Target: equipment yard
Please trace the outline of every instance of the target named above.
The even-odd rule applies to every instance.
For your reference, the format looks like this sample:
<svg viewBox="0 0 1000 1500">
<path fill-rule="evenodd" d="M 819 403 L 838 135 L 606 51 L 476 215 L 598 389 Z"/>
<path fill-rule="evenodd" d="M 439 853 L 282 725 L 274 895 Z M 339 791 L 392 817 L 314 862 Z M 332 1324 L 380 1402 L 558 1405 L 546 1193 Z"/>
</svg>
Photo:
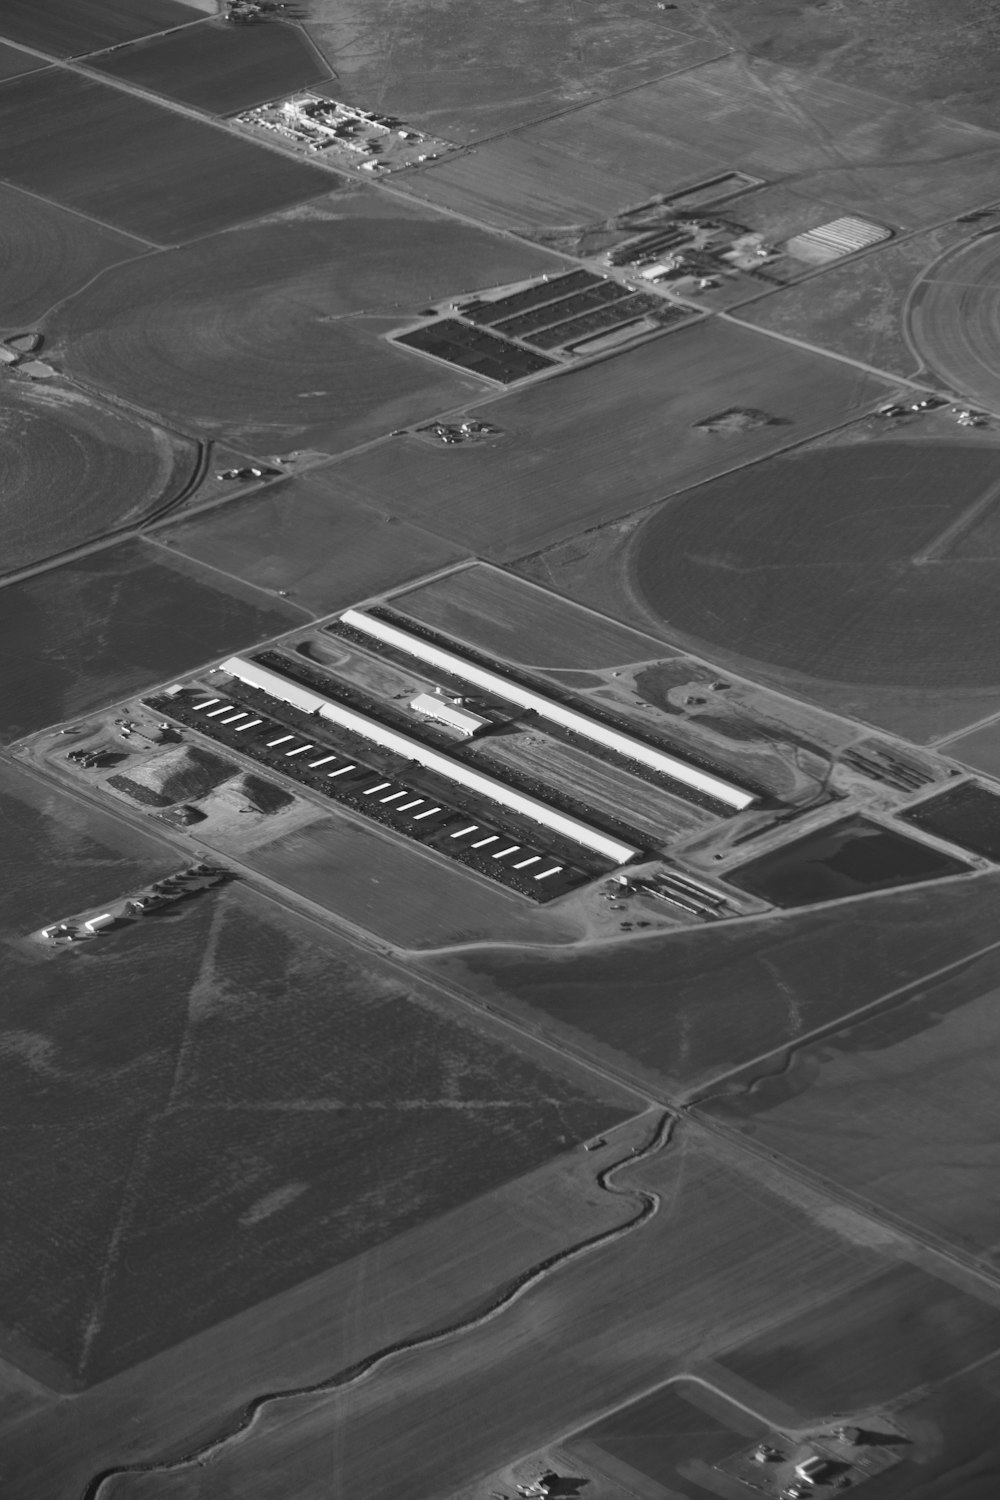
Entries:
<svg viewBox="0 0 1000 1500">
<path fill-rule="evenodd" d="M 841 1500 L 996 1500 L 1000 1483 L 1000 1209 L 995 1188 L 1000 1127 L 1000 605 L 1000 120 L 996 6 L 968 0 L 0 0 L 0 622 L 4 627 L 0 808 L 7 861 L 0 925 L 0 1491 L 1 1500 Z"/>
</svg>

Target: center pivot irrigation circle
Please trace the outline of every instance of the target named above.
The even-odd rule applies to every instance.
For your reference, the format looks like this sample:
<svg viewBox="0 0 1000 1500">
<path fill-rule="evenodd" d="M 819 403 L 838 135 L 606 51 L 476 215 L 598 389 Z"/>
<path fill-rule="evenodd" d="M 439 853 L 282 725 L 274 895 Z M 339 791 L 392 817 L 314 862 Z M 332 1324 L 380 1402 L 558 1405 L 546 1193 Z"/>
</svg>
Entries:
<svg viewBox="0 0 1000 1500">
<path fill-rule="evenodd" d="M 667 628 L 711 647 L 821 680 L 915 688 L 989 686 L 1000 680 L 1000 454 L 995 449 L 923 441 L 869 442 L 765 462 L 701 487 L 666 505 L 638 532 L 631 557 L 632 583 L 647 607 Z"/>
</svg>

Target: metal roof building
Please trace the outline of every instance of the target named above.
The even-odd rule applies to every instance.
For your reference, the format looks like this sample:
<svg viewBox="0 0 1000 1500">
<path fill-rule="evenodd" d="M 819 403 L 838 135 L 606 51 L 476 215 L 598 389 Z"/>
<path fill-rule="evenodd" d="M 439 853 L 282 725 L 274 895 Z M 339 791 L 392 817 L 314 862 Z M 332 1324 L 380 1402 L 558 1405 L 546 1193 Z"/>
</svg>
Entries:
<svg viewBox="0 0 1000 1500">
<path fill-rule="evenodd" d="M 415 712 L 459 731 L 467 736 L 471 736 L 488 724 L 489 720 L 478 715 L 445 697 L 430 693 L 420 693 L 411 701 L 410 706 Z"/>
<path fill-rule="evenodd" d="M 496 780 L 457 762 L 414 739 L 345 706 L 302 688 L 274 671 L 239 657 L 232 657 L 221 663 L 219 669 L 278 700 L 289 703 L 304 712 L 318 715 L 326 720 L 425 767 L 445 779 L 546 827 L 607 858 L 617 865 L 632 860 L 639 850 Z"/>
<path fill-rule="evenodd" d="M 643 764 L 736 810 L 743 810 L 756 800 L 754 795 L 714 775 L 529 689 L 506 677 L 478 666 L 459 655 L 436 646 L 419 635 L 351 608 L 341 616 L 343 623 L 389 645 L 397 647 L 451 675 L 470 682 L 496 696 L 519 705 L 579 735 L 616 752 L 624 758 Z"/>
</svg>

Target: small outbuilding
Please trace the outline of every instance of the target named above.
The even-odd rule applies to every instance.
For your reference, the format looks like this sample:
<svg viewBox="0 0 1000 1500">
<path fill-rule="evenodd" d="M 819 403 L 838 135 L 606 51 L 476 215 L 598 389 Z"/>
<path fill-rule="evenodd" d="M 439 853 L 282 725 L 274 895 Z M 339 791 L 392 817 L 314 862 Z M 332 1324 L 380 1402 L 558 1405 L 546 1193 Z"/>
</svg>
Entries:
<svg viewBox="0 0 1000 1500">
<path fill-rule="evenodd" d="M 472 712 L 461 704 L 444 696 L 428 693 L 421 693 L 411 701 L 410 707 L 415 712 L 425 717 L 442 723 L 466 736 L 470 737 L 491 721 Z"/>
</svg>

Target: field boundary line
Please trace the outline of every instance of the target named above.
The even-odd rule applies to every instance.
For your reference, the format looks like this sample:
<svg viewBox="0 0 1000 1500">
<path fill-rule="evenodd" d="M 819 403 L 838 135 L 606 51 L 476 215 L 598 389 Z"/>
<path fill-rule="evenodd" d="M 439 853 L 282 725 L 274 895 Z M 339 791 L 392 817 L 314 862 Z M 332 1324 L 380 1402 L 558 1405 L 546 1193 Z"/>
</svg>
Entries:
<svg viewBox="0 0 1000 1500">
<path fill-rule="evenodd" d="M 278 1402 L 329 1394 L 357 1383 L 393 1357 L 438 1345 L 498 1318 L 555 1269 L 632 1233 L 660 1212 L 661 1193 L 647 1187 L 619 1188 L 613 1184 L 616 1174 L 627 1167 L 636 1165 L 672 1145 L 677 1119 L 676 1115 L 662 1110 L 647 1142 L 598 1171 L 595 1181 L 599 1189 L 615 1196 L 638 1200 L 638 1209 L 631 1219 L 577 1242 L 534 1263 L 505 1284 L 482 1311 L 428 1333 L 394 1341 L 340 1371 L 318 1381 L 264 1393 L 253 1398 L 232 1415 L 218 1436 L 173 1459 L 141 1461 L 110 1467 L 99 1472 L 85 1486 L 80 1500 L 97 1500 L 108 1481 L 131 1474 L 161 1474 L 193 1465 L 202 1466 L 229 1444 L 250 1432 L 262 1410 Z"/>
<path fill-rule="evenodd" d="M 61 212 L 69 214 L 121 236 L 132 239 L 145 246 L 149 252 L 161 251 L 171 248 L 160 244 L 86 212 L 66 204 L 5 177 L 0 179 L 10 190 L 21 193 Z M 115 264 L 126 264 L 129 262 L 118 262 Z M 133 259 L 140 259 L 145 257 L 137 256 Z"/>
<path fill-rule="evenodd" d="M 209 21 L 217 18 L 211 12 L 196 16 L 193 20 L 181 22 L 174 26 L 164 28 L 150 34 L 127 39 L 103 48 L 95 48 L 88 52 L 70 54 L 64 61 L 84 60 L 93 56 L 102 56 L 114 51 L 121 50 L 140 43 L 157 40 L 161 37 L 197 26 L 204 25 Z"/>
<path fill-rule="evenodd" d="M 139 532 L 136 539 L 152 548 L 157 548 L 174 557 L 182 556 L 197 568 L 203 568 L 227 578 L 246 588 L 262 594 L 270 599 L 277 595 L 284 603 L 306 615 L 311 623 L 317 619 L 316 612 L 295 601 L 290 595 L 281 594 L 239 576 L 215 564 L 209 563 L 181 551 L 180 547 L 174 547 L 155 536 Z"/>
<path fill-rule="evenodd" d="M 763 328 L 735 316 L 728 310 L 720 310 L 713 315 L 723 321 L 790 345 L 815 355 L 823 356 L 850 366 L 891 385 L 903 385 L 932 394 L 940 394 L 937 389 L 915 378 L 895 374 L 851 356 L 827 349 L 803 339 L 772 329 Z"/>
</svg>

